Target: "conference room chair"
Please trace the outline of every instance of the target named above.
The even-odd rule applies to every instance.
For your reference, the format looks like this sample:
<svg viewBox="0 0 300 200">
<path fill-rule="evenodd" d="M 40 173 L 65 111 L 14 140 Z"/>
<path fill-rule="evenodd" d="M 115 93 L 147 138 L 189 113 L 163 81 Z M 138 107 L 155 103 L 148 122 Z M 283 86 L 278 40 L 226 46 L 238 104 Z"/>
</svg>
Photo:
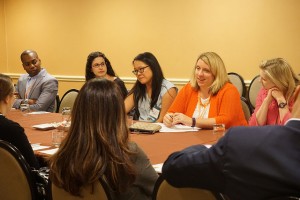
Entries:
<svg viewBox="0 0 300 200">
<path fill-rule="evenodd" d="M 58 110 L 60 102 L 59 95 L 56 95 L 55 103 L 53 112 L 56 113 L 58 112 Z"/>
<path fill-rule="evenodd" d="M 221 194 L 210 191 L 205 189 L 195 188 L 177 188 L 172 186 L 164 179 L 162 175 L 161 175 L 158 179 L 154 187 L 153 195 L 152 196 L 152 200 L 228 200 L 226 197 Z"/>
<path fill-rule="evenodd" d="M 102 179 L 98 179 L 100 180 L 95 183 L 94 184 L 93 193 L 91 193 L 92 189 L 92 186 L 88 186 L 82 189 L 82 197 L 74 196 L 69 193 L 63 189 L 58 187 L 52 183 L 50 182 L 48 193 L 47 200 L 112 200 L 111 196 L 110 195 L 108 186 Z"/>
<path fill-rule="evenodd" d="M 71 89 L 67 91 L 63 96 L 60 102 L 58 112 L 61 113 L 63 108 L 66 107 L 70 107 L 72 109 L 73 106 L 76 98 L 79 92 L 79 90 L 75 89 Z"/>
<path fill-rule="evenodd" d="M 277 197 L 268 199 L 269 200 L 300 200 L 300 197 L 292 196 L 279 196 L 281 197 Z"/>
<path fill-rule="evenodd" d="M 248 122 L 249 119 L 252 113 L 252 111 L 249 101 L 244 97 L 240 97 L 241 101 L 242 107 L 246 121 Z"/>
<path fill-rule="evenodd" d="M 248 90 L 248 99 L 250 103 L 252 110 L 256 109 L 255 108 L 256 103 L 256 99 L 260 90 L 262 87 L 260 80 L 260 76 L 258 75 L 254 77 L 250 83 Z"/>
<path fill-rule="evenodd" d="M 241 96 L 245 97 L 246 93 L 246 86 L 244 80 L 242 76 L 234 72 L 229 72 L 228 75 L 228 77 L 230 81 L 238 90 L 240 94 L 240 96 Z"/>
<path fill-rule="evenodd" d="M 23 156 L 17 148 L 13 145 L 8 142 L 0 140 L 0 200 L 38 200 L 37 193 L 37 189 L 35 183 L 34 178 L 31 172 L 31 169 L 29 165 L 26 161 Z"/>
</svg>

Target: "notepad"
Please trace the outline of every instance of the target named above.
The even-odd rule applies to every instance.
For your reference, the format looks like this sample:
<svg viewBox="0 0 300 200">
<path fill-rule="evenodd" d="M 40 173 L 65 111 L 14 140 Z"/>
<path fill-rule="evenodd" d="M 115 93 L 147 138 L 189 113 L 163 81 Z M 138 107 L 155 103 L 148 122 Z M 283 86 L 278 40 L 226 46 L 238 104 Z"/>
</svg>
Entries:
<svg viewBox="0 0 300 200">
<path fill-rule="evenodd" d="M 53 123 L 47 123 L 43 124 L 33 125 L 32 127 L 36 129 L 43 130 L 48 130 L 55 129 L 55 127 Z"/>
<path fill-rule="evenodd" d="M 162 169 L 163 163 L 158 163 L 160 164 L 156 164 L 152 165 L 155 171 L 160 174 L 162 173 Z"/>
<path fill-rule="evenodd" d="M 197 131 L 201 128 L 196 127 L 192 127 L 184 125 L 178 124 L 179 125 L 175 125 L 169 128 L 167 127 L 162 123 L 153 123 L 161 126 L 161 130 L 160 128 L 159 132 L 192 132 Z"/>
<path fill-rule="evenodd" d="M 52 155 L 56 153 L 59 148 L 56 148 L 48 150 L 40 151 L 38 152 L 44 153 L 50 155 Z"/>
<path fill-rule="evenodd" d="M 34 151 L 42 149 L 46 149 L 51 147 L 49 146 L 43 146 L 39 144 L 31 144 L 31 146 L 33 150 Z"/>
</svg>

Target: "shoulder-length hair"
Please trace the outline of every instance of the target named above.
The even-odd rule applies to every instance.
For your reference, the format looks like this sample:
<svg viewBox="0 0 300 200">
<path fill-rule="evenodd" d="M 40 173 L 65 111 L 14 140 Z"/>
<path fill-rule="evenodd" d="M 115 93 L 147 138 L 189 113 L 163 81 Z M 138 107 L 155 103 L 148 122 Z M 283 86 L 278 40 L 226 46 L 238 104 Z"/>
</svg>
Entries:
<svg viewBox="0 0 300 200">
<path fill-rule="evenodd" d="M 102 53 L 97 51 L 98 52 L 93 52 L 88 55 L 86 65 L 85 71 L 85 75 L 86 81 L 91 80 L 89 79 L 95 78 L 95 74 L 92 71 L 92 63 L 94 59 L 98 57 L 102 57 L 104 59 L 106 67 L 107 67 L 107 74 L 111 76 L 116 76 L 116 75 L 112 67 L 110 62 L 106 56 Z"/>
<path fill-rule="evenodd" d="M 0 101 L 1 101 L 5 100 L 8 96 L 12 96 L 14 92 L 14 87 L 12 81 L 12 80 L 9 76 L 2 74 L 0 74 Z"/>
<path fill-rule="evenodd" d="M 71 125 L 68 133 L 65 139 L 62 143 L 57 153 L 50 159 L 51 179 L 53 183 L 74 195 L 80 196 L 80 191 L 81 187 L 91 184 L 99 180 L 100 177 L 104 177 L 112 190 L 119 193 L 123 192 L 134 182 L 136 175 L 136 171 L 131 156 L 135 153 L 130 151 L 128 144 L 129 140 L 129 132 L 123 99 L 119 91 L 119 87 L 113 82 L 106 79 L 92 79 L 83 85 L 75 101 L 71 116 Z"/>
<path fill-rule="evenodd" d="M 198 58 L 196 62 L 197 63 L 199 59 L 200 59 L 209 66 L 213 76 L 215 78 L 211 86 L 210 85 L 210 90 L 212 94 L 213 95 L 217 94 L 217 93 L 229 80 L 225 66 L 223 61 L 219 55 L 213 52 L 205 52 L 207 53 L 202 53 Z M 195 71 L 196 73 L 196 64 L 193 69 L 192 76 L 190 82 L 192 87 L 197 90 L 201 90 L 198 84 L 197 83 L 196 76 Z"/>
<path fill-rule="evenodd" d="M 164 77 L 161 67 L 158 61 L 154 55 L 149 52 L 145 52 L 140 54 L 135 57 L 132 63 L 134 63 L 134 61 L 139 61 L 143 62 L 147 65 L 149 66 L 152 71 L 153 74 L 152 79 L 152 83 L 151 88 L 152 86 L 152 91 L 150 107 L 152 109 L 156 103 L 158 99 L 159 95 L 161 91 L 161 88 Z M 134 97 L 134 101 L 135 109 L 136 107 L 137 109 L 139 100 L 143 98 L 146 98 L 146 88 L 145 84 L 142 84 L 137 80 L 129 94 L 133 93 Z"/>
<path fill-rule="evenodd" d="M 299 86 L 299 79 L 291 67 L 287 62 L 287 61 L 282 58 L 274 58 L 276 59 L 272 59 L 265 61 L 264 61 L 260 64 L 259 68 L 264 71 L 267 76 L 276 86 L 279 90 L 283 91 L 283 93 L 288 103 L 292 96 L 295 89 L 298 84 Z"/>
</svg>

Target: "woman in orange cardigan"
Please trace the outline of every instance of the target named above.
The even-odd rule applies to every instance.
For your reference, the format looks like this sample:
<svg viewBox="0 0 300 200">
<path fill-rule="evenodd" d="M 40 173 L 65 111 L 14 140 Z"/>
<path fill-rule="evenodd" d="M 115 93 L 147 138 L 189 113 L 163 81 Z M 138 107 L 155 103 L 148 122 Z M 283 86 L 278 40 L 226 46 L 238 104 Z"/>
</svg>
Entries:
<svg viewBox="0 0 300 200">
<path fill-rule="evenodd" d="M 211 129 L 214 123 L 224 123 L 226 128 L 230 128 L 232 126 L 247 125 L 247 122 L 244 116 L 240 100 L 240 96 L 237 89 L 229 81 L 227 74 L 226 69 L 222 60 L 215 52 L 207 52 L 200 55 L 193 70 L 193 75 L 191 81 L 183 87 L 168 110 L 168 112 L 164 117 L 163 121 L 166 126 L 171 127 L 171 126 L 179 123 L 194 127 L 207 128 Z"/>
</svg>

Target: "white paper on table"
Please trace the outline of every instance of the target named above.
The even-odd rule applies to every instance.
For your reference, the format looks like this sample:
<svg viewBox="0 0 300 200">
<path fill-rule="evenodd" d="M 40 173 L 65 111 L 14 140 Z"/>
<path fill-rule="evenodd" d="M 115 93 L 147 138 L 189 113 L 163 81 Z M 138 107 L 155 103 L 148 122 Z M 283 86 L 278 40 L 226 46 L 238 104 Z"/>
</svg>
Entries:
<svg viewBox="0 0 300 200">
<path fill-rule="evenodd" d="M 180 125 L 182 124 L 175 125 L 169 128 L 167 127 L 162 123 L 154 123 L 161 126 L 162 128 L 158 131 L 161 132 L 190 132 L 197 131 L 201 128 L 196 127 L 192 127 L 184 125 Z"/>
<path fill-rule="evenodd" d="M 30 112 L 27 114 L 44 114 L 49 113 L 51 112 L 41 111 L 36 111 L 34 112 Z"/>
<path fill-rule="evenodd" d="M 50 146 L 43 146 L 39 144 L 31 144 L 31 146 L 34 151 L 42 149 L 50 148 Z"/>
<path fill-rule="evenodd" d="M 32 127 L 36 129 L 43 130 L 48 130 L 55 129 L 56 128 L 54 124 L 55 123 L 47 123 L 43 124 L 33 125 Z"/>
<path fill-rule="evenodd" d="M 56 148 L 48 150 L 40 151 L 38 152 L 44 153 L 50 155 L 52 155 L 56 153 L 59 148 Z"/>
<path fill-rule="evenodd" d="M 157 173 L 162 173 L 162 169 L 163 163 L 158 163 L 160 164 L 156 164 L 152 165 L 154 169 Z"/>
</svg>

